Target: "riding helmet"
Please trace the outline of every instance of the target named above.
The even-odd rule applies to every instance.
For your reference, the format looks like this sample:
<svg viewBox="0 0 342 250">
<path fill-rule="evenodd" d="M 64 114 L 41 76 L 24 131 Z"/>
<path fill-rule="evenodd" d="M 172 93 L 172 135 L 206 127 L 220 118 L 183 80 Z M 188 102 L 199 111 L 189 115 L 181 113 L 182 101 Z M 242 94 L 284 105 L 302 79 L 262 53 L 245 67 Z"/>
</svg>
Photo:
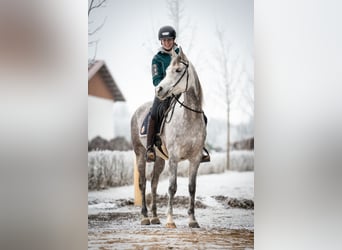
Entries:
<svg viewBox="0 0 342 250">
<path fill-rule="evenodd" d="M 159 40 L 164 39 L 171 38 L 175 39 L 176 37 L 176 32 L 174 28 L 170 26 L 165 26 L 161 27 L 158 33 L 158 36 Z"/>
</svg>

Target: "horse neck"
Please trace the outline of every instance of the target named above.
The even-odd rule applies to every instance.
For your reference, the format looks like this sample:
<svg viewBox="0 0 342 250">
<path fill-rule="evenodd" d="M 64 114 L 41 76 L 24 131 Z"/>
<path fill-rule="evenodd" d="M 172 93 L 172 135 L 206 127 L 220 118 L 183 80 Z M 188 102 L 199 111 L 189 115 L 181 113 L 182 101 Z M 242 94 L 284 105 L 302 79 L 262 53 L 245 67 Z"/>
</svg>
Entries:
<svg viewBox="0 0 342 250">
<path fill-rule="evenodd" d="M 188 89 L 184 94 L 184 104 L 189 107 L 195 110 L 201 111 L 202 109 L 202 91 L 198 77 L 196 72 L 192 65 L 191 64 L 189 75 Z M 187 109 L 183 112 L 187 112 L 190 116 L 195 118 L 200 117 L 201 113 L 197 113 Z"/>
</svg>

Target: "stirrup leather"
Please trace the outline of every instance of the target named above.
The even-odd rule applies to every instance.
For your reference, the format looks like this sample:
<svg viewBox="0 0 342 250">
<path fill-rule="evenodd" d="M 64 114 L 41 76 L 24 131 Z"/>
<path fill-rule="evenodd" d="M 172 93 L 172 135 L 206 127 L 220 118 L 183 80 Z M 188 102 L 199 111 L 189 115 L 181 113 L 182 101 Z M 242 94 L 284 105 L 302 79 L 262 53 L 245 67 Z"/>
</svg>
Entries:
<svg viewBox="0 0 342 250">
<path fill-rule="evenodd" d="M 149 162 L 154 162 L 156 158 L 155 150 L 154 149 L 153 145 L 151 145 L 147 147 L 146 154 L 146 161 Z"/>
</svg>

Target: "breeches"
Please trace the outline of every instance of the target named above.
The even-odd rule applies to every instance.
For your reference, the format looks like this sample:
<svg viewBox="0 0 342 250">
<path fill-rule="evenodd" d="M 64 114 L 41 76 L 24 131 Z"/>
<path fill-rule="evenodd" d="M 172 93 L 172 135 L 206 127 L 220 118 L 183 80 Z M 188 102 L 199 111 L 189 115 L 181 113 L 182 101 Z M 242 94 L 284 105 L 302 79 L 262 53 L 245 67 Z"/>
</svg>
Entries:
<svg viewBox="0 0 342 250">
<path fill-rule="evenodd" d="M 162 101 L 156 97 L 155 97 L 152 105 L 151 112 L 151 118 L 155 120 L 157 119 L 157 114 L 159 105 L 163 102 Z"/>
</svg>

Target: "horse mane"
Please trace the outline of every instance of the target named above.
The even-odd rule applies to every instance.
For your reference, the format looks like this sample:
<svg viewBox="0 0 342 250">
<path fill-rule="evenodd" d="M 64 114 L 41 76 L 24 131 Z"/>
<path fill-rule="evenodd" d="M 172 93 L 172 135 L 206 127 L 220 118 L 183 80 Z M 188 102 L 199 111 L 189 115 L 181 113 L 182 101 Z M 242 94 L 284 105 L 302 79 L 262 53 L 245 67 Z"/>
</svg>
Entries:
<svg viewBox="0 0 342 250">
<path fill-rule="evenodd" d="M 194 75 L 195 81 L 195 86 L 197 89 L 197 96 L 199 100 L 200 106 L 202 109 L 203 101 L 203 94 L 202 89 L 198 75 L 193 65 L 192 64 L 191 62 L 190 64 Z"/>
<path fill-rule="evenodd" d="M 194 76 L 194 80 L 195 87 L 197 91 L 196 96 L 198 99 L 200 106 L 201 110 L 202 109 L 203 103 L 203 94 L 202 89 L 197 72 L 196 72 L 195 68 L 192 63 L 191 63 L 183 52 L 181 47 L 180 46 L 180 51 L 178 55 L 172 50 L 172 59 L 170 64 L 172 65 L 176 65 L 180 63 L 181 59 L 182 59 L 188 62 L 190 66 Z"/>
</svg>

